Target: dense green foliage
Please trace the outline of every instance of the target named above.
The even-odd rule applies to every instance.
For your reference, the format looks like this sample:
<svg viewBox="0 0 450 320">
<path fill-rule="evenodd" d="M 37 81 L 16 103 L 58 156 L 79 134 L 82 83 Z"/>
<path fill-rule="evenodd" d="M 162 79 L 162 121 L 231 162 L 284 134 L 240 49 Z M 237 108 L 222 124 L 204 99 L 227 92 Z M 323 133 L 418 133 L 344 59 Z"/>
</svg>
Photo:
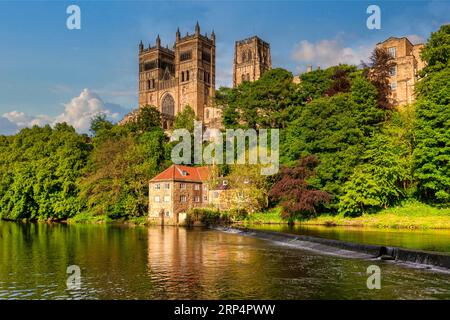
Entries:
<svg viewBox="0 0 450 320">
<path fill-rule="evenodd" d="M 259 81 L 251 82 L 244 82 L 237 88 L 233 89 L 223 88 L 219 89 L 216 99 L 218 104 L 224 107 L 223 119 L 225 127 L 229 128 L 242 126 L 252 128 L 284 128 L 290 116 L 291 109 L 299 104 L 301 99 L 298 86 L 293 83 L 293 77 L 291 73 L 282 69 L 273 69 L 263 74 Z"/>
<path fill-rule="evenodd" d="M 196 120 L 196 116 L 194 110 L 189 106 L 185 106 L 182 111 L 175 116 L 173 129 L 187 129 L 191 134 L 194 130 L 194 121 Z"/>
<path fill-rule="evenodd" d="M 79 186 L 77 182 L 86 163 L 91 149 L 87 136 L 78 135 L 73 128 L 65 124 L 57 124 L 53 130 L 49 125 L 42 128 L 35 126 L 30 129 L 24 129 L 15 136 L 7 137 L 0 137 L 0 217 L 4 219 L 39 219 L 44 220 L 54 218 L 61 219 L 71 217 L 80 212 L 82 208 L 82 201 L 78 196 Z"/>
<path fill-rule="evenodd" d="M 396 203 L 405 198 L 408 194 L 408 190 L 412 190 L 414 185 L 412 175 L 412 146 L 414 139 L 412 131 L 414 113 L 411 108 L 407 108 L 401 113 L 396 112 L 392 114 L 392 119 L 384 125 L 382 131 L 375 135 L 370 140 L 365 151 L 361 157 L 361 164 L 355 167 L 348 181 L 344 184 L 343 191 L 343 195 L 340 200 L 339 207 L 339 211 L 347 215 L 354 216 L 359 215 L 365 212 L 381 209 Z"/>
<path fill-rule="evenodd" d="M 111 218 L 127 218 L 141 216 L 148 212 L 148 181 L 163 169 L 165 156 L 165 137 L 163 132 L 160 128 L 159 115 L 153 108 L 148 108 L 147 113 L 142 113 L 135 123 L 130 123 L 125 126 L 114 126 L 103 119 L 94 119 L 92 131 L 96 133 L 92 142 L 95 147 L 89 158 L 84 175 L 80 182 L 81 198 L 85 205 L 84 211 L 92 215 L 105 215 Z"/>
<path fill-rule="evenodd" d="M 148 180 L 163 168 L 165 160 L 165 136 L 160 128 L 159 115 L 153 108 L 148 108 L 136 121 L 125 126 L 114 125 L 100 116 L 93 120 L 91 128 L 93 138 L 77 134 L 73 128 L 65 124 L 57 124 L 54 129 L 49 126 L 24 129 L 13 137 L 0 137 L 0 216 L 4 219 L 58 220 L 70 218 L 80 214 L 87 215 L 101 215 L 113 218 L 123 217 L 127 218 L 145 215 L 148 205 Z"/>
<path fill-rule="evenodd" d="M 421 55 L 422 59 L 427 62 L 427 66 L 422 72 L 425 76 L 427 73 L 431 73 L 450 68 L 450 24 L 442 26 L 438 31 L 433 33 L 423 49 L 422 48 Z"/>
<path fill-rule="evenodd" d="M 422 52 L 422 56 L 428 64 L 423 73 L 425 77 L 419 83 L 417 87 L 418 100 L 416 104 L 416 110 L 417 120 L 414 130 L 416 134 L 416 141 L 414 152 L 414 175 L 418 182 L 418 190 L 421 197 L 426 200 L 446 203 L 450 203 L 450 50 L 450 25 L 446 25 L 432 35 Z"/>
<path fill-rule="evenodd" d="M 379 126 L 384 118 L 384 111 L 376 107 L 376 92 L 372 85 L 366 80 L 359 76 L 353 80 L 351 93 L 342 93 L 329 97 L 324 97 L 313 100 L 297 111 L 295 118 L 286 129 L 286 137 L 282 144 L 281 154 L 284 162 L 289 163 L 309 154 L 317 155 L 321 161 L 317 169 L 317 177 L 312 184 L 317 187 L 334 195 L 340 195 L 342 186 L 352 173 L 354 167 L 360 163 L 369 138 L 379 130 Z"/>
</svg>

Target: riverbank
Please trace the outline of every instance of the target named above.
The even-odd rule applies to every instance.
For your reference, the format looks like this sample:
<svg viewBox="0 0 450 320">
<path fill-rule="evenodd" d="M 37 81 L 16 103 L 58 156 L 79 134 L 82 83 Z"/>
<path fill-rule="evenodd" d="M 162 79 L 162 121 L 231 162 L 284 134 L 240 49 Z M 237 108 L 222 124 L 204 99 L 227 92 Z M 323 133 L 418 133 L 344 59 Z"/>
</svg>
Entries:
<svg viewBox="0 0 450 320">
<path fill-rule="evenodd" d="M 359 217 L 346 217 L 342 215 L 320 215 L 313 218 L 302 220 L 294 220 L 293 224 L 298 225 L 339 226 L 364 227 L 387 229 L 450 229 L 450 208 L 439 208 L 418 202 L 409 202 L 398 206 L 385 209 L 373 214 L 364 214 Z M 135 225 L 155 225 L 158 221 L 149 221 L 146 216 L 126 218 L 113 219 L 105 215 L 94 215 L 87 213 L 83 213 L 62 221 L 43 221 L 47 222 L 77 223 L 98 224 L 109 223 Z M 281 217 L 281 208 L 275 208 L 269 211 L 253 213 L 241 219 L 233 220 L 231 224 L 240 225 L 287 225 L 289 222 Z"/>
<path fill-rule="evenodd" d="M 401 205 L 385 209 L 373 214 L 364 214 L 359 217 L 346 217 L 343 215 L 322 215 L 306 220 L 297 220 L 293 222 L 294 224 L 335 226 L 349 226 L 362 227 L 406 229 L 450 229 L 450 208 L 439 208 L 418 202 L 409 202 Z M 277 208 L 268 212 L 256 213 L 249 216 L 240 223 L 247 224 L 286 224 L 287 222 L 280 217 L 280 209 Z"/>
</svg>

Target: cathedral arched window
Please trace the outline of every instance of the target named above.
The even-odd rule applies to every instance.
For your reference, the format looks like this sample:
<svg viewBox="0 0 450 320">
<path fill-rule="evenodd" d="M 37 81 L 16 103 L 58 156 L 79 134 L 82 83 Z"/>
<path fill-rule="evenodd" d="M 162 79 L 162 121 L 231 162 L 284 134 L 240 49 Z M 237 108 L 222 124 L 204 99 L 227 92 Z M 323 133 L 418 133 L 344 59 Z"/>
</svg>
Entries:
<svg viewBox="0 0 450 320">
<path fill-rule="evenodd" d="M 242 52 L 242 62 L 246 62 L 246 53 L 245 52 L 246 51 Z"/>
<path fill-rule="evenodd" d="M 185 80 L 184 77 L 184 72 L 181 72 L 181 81 L 183 82 Z"/>
<path fill-rule="evenodd" d="M 162 102 L 162 113 L 163 115 L 174 116 L 174 110 L 175 102 L 172 96 L 168 93 L 163 97 Z"/>
<path fill-rule="evenodd" d="M 189 71 L 186 71 L 186 81 L 189 81 Z"/>
<path fill-rule="evenodd" d="M 252 60 L 252 53 L 250 49 L 248 52 L 247 58 L 249 62 L 250 61 Z"/>
</svg>

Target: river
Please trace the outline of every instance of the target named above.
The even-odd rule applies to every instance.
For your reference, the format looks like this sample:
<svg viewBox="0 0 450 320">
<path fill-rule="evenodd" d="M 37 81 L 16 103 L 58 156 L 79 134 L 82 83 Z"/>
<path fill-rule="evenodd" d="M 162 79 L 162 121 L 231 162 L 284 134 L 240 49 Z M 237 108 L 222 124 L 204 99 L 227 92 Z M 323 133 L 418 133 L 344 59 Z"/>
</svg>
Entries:
<svg viewBox="0 0 450 320">
<path fill-rule="evenodd" d="M 343 258 L 316 253 L 246 236 L 199 228 L 190 229 L 171 227 L 133 227 L 121 225 L 80 225 L 17 223 L 0 221 L 0 299 L 450 299 L 450 274 L 419 268 L 413 268 L 386 261 Z M 381 267 L 381 289 L 368 290 L 366 282 L 368 275 L 366 271 L 371 264 Z M 82 273 L 80 287 L 68 289 L 66 283 L 68 277 L 67 266 L 78 265 Z"/>
</svg>

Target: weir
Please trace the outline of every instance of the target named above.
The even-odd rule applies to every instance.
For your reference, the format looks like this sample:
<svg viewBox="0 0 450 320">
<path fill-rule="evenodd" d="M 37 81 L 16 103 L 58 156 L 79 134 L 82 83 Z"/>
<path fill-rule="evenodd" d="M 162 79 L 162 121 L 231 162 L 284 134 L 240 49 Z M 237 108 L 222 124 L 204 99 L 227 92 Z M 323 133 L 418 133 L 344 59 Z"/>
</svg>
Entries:
<svg viewBox="0 0 450 320">
<path fill-rule="evenodd" d="M 220 231 L 255 237 L 262 239 L 274 241 L 304 249 L 323 253 L 351 258 L 392 260 L 400 262 L 417 264 L 436 267 L 446 269 L 450 272 L 450 255 L 445 253 L 431 252 L 393 247 L 357 243 L 311 236 L 291 234 L 279 232 L 257 230 L 240 227 L 214 227 L 213 229 Z"/>
</svg>

